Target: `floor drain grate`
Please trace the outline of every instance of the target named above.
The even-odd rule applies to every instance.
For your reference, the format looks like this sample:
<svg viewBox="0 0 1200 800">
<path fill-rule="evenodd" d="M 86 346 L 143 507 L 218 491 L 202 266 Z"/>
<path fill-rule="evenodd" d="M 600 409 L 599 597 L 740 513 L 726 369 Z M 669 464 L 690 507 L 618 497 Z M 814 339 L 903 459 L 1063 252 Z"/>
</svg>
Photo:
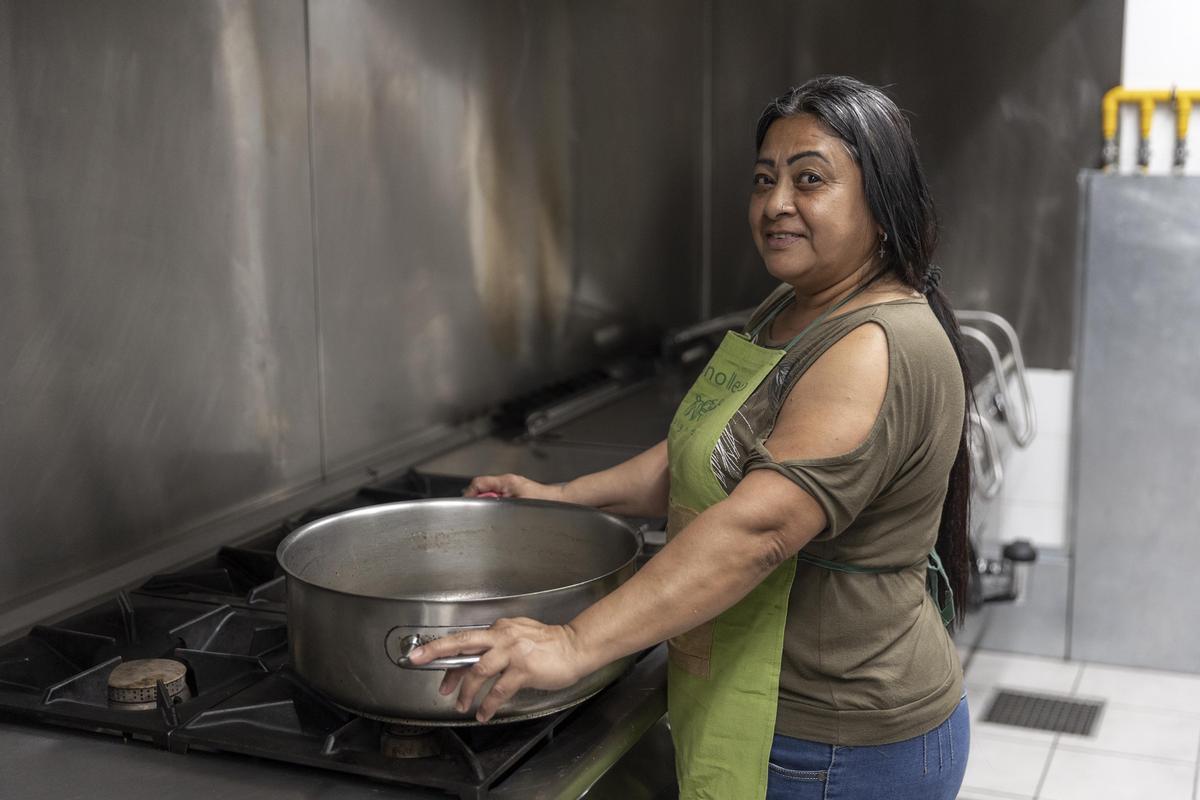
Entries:
<svg viewBox="0 0 1200 800">
<path fill-rule="evenodd" d="M 1054 696 L 1003 690 L 998 691 L 983 719 L 986 722 L 1039 730 L 1088 736 L 1092 730 L 1104 706 L 1102 701 L 1085 701 Z"/>
</svg>

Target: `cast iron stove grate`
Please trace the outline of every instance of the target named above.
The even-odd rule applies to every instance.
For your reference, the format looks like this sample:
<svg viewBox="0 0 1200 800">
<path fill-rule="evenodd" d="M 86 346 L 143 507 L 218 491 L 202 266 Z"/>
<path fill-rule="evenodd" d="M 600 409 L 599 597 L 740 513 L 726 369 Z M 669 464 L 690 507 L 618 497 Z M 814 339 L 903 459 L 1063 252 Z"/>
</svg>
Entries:
<svg viewBox="0 0 1200 800">
<path fill-rule="evenodd" d="M 556 729 L 570 718 L 574 709 L 527 721 L 486 726 L 432 727 L 426 735 L 435 739 L 439 754 L 410 759 L 388 757 L 381 750 L 381 741 L 388 727 L 386 723 L 359 717 L 332 704 L 289 668 L 284 667 L 256 684 L 202 712 L 171 734 L 172 749 L 183 751 L 190 748 L 231 752 L 350 773 L 388 783 L 440 789 L 465 800 L 482 800 L 526 756 L 554 736 Z"/>
<path fill-rule="evenodd" d="M 590 741 L 597 720 L 581 710 L 605 696 L 625 698 L 614 706 L 622 714 L 638 712 L 649 697 L 650 715 L 657 717 L 661 664 L 641 665 L 631 694 L 614 685 L 581 706 L 535 720 L 486 726 L 430 729 L 438 754 L 408 759 L 390 757 L 380 748 L 388 731 L 389 748 L 405 749 L 407 732 L 390 731 L 385 723 L 361 718 L 332 704 L 287 667 L 285 584 L 275 564 L 275 549 L 285 536 L 300 525 L 343 510 L 402 500 L 460 496 L 469 480 L 456 476 L 412 472 L 383 484 L 367 487 L 340 501 L 312 509 L 235 547 L 224 547 L 208 559 L 171 574 L 155 576 L 136 592 L 125 593 L 52 626 L 36 626 L 26 636 L 0 647 L 0 710 L 36 721 L 150 741 L 173 752 L 226 751 L 343 772 L 391 784 L 437 789 L 467 800 L 483 800 L 500 791 L 509 775 L 528 769 L 544 748 Z M 146 710 L 111 707 L 108 680 L 117 664 L 165 657 L 186 666 L 187 693 L 171 698 L 160 680 Z M 589 722 L 571 725 L 583 712 Z"/>
<path fill-rule="evenodd" d="M 150 740 L 167 747 L 170 731 L 211 704 L 247 686 L 286 660 L 286 620 L 278 615 L 121 592 L 115 599 L 51 626 L 36 626 L 25 636 L 0 647 L 0 710 L 44 722 Z M 186 693 L 171 695 L 160 682 L 150 707 L 135 710 L 111 701 L 109 679 L 117 665 L 148 659 L 168 659 L 186 667 Z"/>
</svg>

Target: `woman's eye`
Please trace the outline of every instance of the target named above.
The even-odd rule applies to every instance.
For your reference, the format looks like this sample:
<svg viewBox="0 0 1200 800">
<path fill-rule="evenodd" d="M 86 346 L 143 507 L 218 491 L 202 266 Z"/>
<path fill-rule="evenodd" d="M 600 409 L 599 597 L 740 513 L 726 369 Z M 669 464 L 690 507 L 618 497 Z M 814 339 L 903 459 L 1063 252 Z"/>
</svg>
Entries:
<svg viewBox="0 0 1200 800">
<path fill-rule="evenodd" d="M 817 174 L 809 172 L 805 172 L 800 174 L 797 178 L 797 183 L 804 185 L 815 185 L 822 182 L 822 178 Z"/>
<path fill-rule="evenodd" d="M 753 185 L 758 186 L 762 186 L 771 185 L 772 179 L 767 175 L 763 173 L 758 173 L 754 175 L 753 181 Z"/>
</svg>

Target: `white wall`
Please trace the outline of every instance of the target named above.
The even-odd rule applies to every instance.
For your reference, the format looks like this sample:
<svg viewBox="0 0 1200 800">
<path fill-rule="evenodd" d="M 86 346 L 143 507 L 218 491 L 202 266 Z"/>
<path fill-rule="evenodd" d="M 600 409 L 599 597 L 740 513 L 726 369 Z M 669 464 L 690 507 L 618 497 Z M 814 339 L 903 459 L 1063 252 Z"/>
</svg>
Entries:
<svg viewBox="0 0 1200 800">
<path fill-rule="evenodd" d="M 1200 90 L 1200 0 L 1126 0 L 1122 60 L 1122 85 L 1131 89 L 1178 88 Z M 1175 112 L 1161 104 L 1155 112 L 1151 134 L 1150 174 L 1169 174 L 1175 143 Z M 1120 143 L 1119 168 L 1121 172 L 1137 172 L 1137 148 L 1140 135 L 1136 106 L 1122 106 L 1119 129 Z M 1188 138 L 1190 154 L 1185 174 L 1200 174 L 1200 104 L 1192 109 Z"/>
<path fill-rule="evenodd" d="M 1006 465 L 1005 480 L 999 498 L 999 541 L 1005 543 L 1022 538 L 1031 540 L 1040 549 L 1067 551 L 1066 516 L 1071 418 L 1072 372 L 1063 370 L 1030 369 L 1028 373 L 1030 388 L 1037 414 L 1038 428 L 1036 437 L 1027 449 L 1013 449 Z"/>
</svg>

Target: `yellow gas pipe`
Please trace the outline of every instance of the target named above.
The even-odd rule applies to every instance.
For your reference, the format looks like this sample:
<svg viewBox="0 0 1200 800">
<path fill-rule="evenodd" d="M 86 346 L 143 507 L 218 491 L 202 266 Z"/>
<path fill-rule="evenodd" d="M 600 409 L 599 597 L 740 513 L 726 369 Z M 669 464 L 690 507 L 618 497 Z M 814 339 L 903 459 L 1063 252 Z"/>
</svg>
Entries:
<svg viewBox="0 0 1200 800">
<path fill-rule="evenodd" d="M 1187 140 L 1189 121 L 1193 102 L 1200 102 L 1200 90 L 1178 90 L 1175 92 L 1177 125 L 1176 134 L 1176 144 L 1173 163 L 1176 169 L 1181 169 L 1185 166 L 1188 154 L 1187 147 Z"/>
<path fill-rule="evenodd" d="M 1138 152 L 1138 164 L 1144 172 L 1148 168 L 1150 156 L 1150 135 L 1154 111 L 1157 104 L 1174 102 L 1176 114 L 1176 142 L 1173 163 L 1178 170 L 1186 164 L 1187 152 L 1186 141 L 1190 114 L 1193 102 L 1200 102 L 1200 90 L 1130 90 L 1118 85 L 1105 94 L 1102 105 L 1102 120 L 1104 140 L 1103 155 L 1103 164 L 1106 171 L 1111 171 L 1116 165 L 1118 158 L 1117 136 L 1119 122 L 1118 115 L 1120 103 L 1137 103 L 1139 107 L 1139 120 L 1140 136 Z"/>
<path fill-rule="evenodd" d="M 1172 90 L 1130 90 L 1118 85 L 1107 92 L 1102 102 L 1104 143 L 1103 154 L 1104 168 L 1111 171 L 1115 167 L 1118 157 L 1117 139 L 1119 107 L 1121 103 L 1139 103 L 1140 138 L 1138 152 L 1138 163 L 1144 171 L 1148 167 L 1150 152 L 1149 139 L 1155 105 L 1160 102 L 1170 102 L 1173 98 Z"/>
</svg>

